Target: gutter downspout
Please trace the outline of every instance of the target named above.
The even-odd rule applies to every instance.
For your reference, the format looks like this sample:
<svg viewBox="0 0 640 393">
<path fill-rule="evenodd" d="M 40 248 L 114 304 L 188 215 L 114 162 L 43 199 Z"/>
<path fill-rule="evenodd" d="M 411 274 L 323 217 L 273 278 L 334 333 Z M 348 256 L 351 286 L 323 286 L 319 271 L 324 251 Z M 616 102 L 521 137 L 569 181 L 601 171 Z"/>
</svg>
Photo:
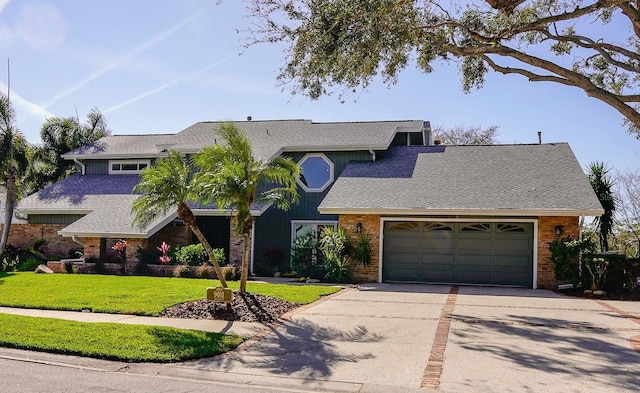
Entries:
<svg viewBox="0 0 640 393">
<path fill-rule="evenodd" d="M 79 239 L 76 235 L 72 235 L 71 237 L 74 242 L 79 244 L 83 246 L 84 246 L 84 245 L 83 241 L 79 240 L 77 239 Z M 82 240 L 85 238 L 79 238 L 82 239 Z"/>
<path fill-rule="evenodd" d="M 85 173 L 85 164 L 76 158 L 73 158 L 74 162 L 81 166 L 81 173 L 84 177 Z"/>
<path fill-rule="evenodd" d="M 369 151 L 372 156 L 372 161 L 375 162 L 376 160 L 376 154 L 374 150 L 372 149 L 374 148 L 370 148 Z"/>
</svg>

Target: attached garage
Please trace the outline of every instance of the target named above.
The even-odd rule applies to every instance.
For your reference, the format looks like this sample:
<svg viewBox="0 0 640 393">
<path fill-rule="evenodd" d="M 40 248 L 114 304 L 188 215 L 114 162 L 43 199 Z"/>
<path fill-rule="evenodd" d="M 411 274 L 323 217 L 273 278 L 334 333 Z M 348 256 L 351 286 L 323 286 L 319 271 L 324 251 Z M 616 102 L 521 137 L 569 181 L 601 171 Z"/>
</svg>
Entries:
<svg viewBox="0 0 640 393">
<path fill-rule="evenodd" d="M 533 260 L 534 226 L 533 222 L 458 222 L 436 221 L 384 221 L 382 281 L 411 282 L 424 282 L 501 285 L 533 287 Z"/>
</svg>

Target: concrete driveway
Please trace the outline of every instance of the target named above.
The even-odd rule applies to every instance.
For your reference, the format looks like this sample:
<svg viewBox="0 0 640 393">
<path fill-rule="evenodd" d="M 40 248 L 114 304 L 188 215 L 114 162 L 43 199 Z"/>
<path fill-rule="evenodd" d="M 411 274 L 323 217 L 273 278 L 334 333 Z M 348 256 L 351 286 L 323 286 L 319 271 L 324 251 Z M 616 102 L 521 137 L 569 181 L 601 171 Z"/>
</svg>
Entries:
<svg viewBox="0 0 640 393">
<path fill-rule="evenodd" d="M 297 312 L 261 338 L 226 356 L 175 365 L 175 371 L 237 382 L 273 386 L 294 386 L 315 391 L 400 392 L 435 390 L 446 392 L 480 391 L 485 392 L 606 392 L 637 391 L 640 387 L 640 353 L 632 345 L 640 346 L 640 303 L 601 301 L 566 297 L 544 290 L 416 285 L 369 284 L 357 289 L 347 290 Z"/>
</svg>

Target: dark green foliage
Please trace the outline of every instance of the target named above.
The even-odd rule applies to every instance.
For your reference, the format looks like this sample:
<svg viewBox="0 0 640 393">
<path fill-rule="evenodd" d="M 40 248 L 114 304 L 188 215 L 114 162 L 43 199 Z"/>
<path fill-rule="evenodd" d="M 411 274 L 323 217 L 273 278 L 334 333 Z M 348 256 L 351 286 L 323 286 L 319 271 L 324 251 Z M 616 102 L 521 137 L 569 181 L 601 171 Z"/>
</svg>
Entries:
<svg viewBox="0 0 640 393">
<path fill-rule="evenodd" d="M 141 263 L 145 265 L 152 264 L 158 264 L 159 259 L 162 254 L 162 252 L 154 248 L 152 249 L 144 249 L 138 246 L 136 253 L 136 258 L 140 264 Z"/>
<path fill-rule="evenodd" d="M 297 272 L 300 277 L 309 277 L 317 279 L 323 278 L 326 273 L 324 266 L 321 260 L 322 258 L 317 239 L 317 234 L 314 232 L 297 237 L 294 241 L 294 243 L 291 248 L 291 260 L 290 264 L 293 271 Z"/>
<path fill-rule="evenodd" d="M 174 250 L 175 260 L 177 264 L 192 266 L 210 265 L 209 258 L 202 244 L 198 243 L 175 248 Z M 214 255 L 220 266 L 226 266 L 226 257 L 223 249 L 213 249 Z"/>
<path fill-rule="evenodd" d="M 355 254 L 354 256 L 356 260 L 360 262 L 365 266 L 369 266 L 371 263 L 371 247 L 370 243 L 371 237 L 369 234 L 363 232 L 358 235 L 358 242 L 355 248 Z"/>
<path fill-rule="evenodd" d="M 615 183 L 609 174 L 610 169 L 602 162 L 592 162 L 588 168 L 588 178 L 594 191 L 600 202 L 605 212 L 600 217 L 596 217 L 594 221 L 598 228 L 598 233 L 601 250 L 607 252 L 609 248 L 608 236 L 613 234 L 613 227 L 615 223 L 614 215 L 616 210 L 617 199 L 613 192 Z"/>
<path fill-rule="evenodd" d="M 343 229 L 330 226 L 326 226 L 321 233 L 319 244 L 320 250 L 323 256 L 323 262 L 326 272 L 324 278 L 332 282 L 345 283 L 351 281 L 351 273 L 349 253 L 350 249 L 350 245 Z"/>
<path fill-rule="evenodd" d="M 580 252 L 593 252 L 595 245 L 589 239 L 577 240 L 570 237 L 560 239 L 555 239 L 549 243 L 549 248 L 551 252 L 551 258 L 554 268 L 555 278 L 562 281 L 566 280 L 571 282 L 576 286 L 581 282 L 581 278 L 578 257 Z"/>
<path fill-rule="evenodd" d="M 38 265 L 42 264 L 42 261 L 35 259 L 27 259 L 27 260 L 19 264 L 17 271 L 34 271 L 37 267 Z"/>
<path fill-rule="evenodd" d="M 40 260 L 45 260 L 46 258 L 44 254 L 40 249 L 46 242 L 46 240 L 42 238 L 38 238 L 31 243 L 28 250 L 31 255 L 36 258 Z"/>
</svg>

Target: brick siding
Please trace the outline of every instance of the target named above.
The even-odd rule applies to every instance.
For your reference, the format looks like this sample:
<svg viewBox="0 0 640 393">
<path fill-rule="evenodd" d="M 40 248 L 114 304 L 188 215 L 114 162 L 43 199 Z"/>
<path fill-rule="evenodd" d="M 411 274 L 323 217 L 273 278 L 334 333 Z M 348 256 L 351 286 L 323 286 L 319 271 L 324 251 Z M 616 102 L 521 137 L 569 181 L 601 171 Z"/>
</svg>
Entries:
<svg viewBox="0 0 640 393">
<path fill-rule="evenodd" d="M 380 224 L 380 215 L 340 215 L 338 226 L 344 230 L 347 237 L 354 248 L 357 244 L 359 239 L 359 235 L 356 230 L 358 223 L 362 223 L 362 233 L 370 234 L 371 258 L 371 264 L 365 267 L 360 261 L 352 260 L 352 271 L 355 282 L 378 282 L 379 262 Z"/>
<path fill-rule="evenodd" d="M 538 224 L 538 242 L 537 246 L 538 254 L 537 278 L 538 288 L 552 289 L 557 288 L 557 283 L 555 277 L 553 265 L 551 259 L 551 253 L 549 249 L 549 243 L 556 239 L 555 231 L 555 227 L 559 225 L 563 226 L 563 232 L 559 238 L 563 238 L 570 236 L 577 239 L 579 235 L 579 217 L 553 217 L 539 217 Z"/>
<path fill-rule="evenodd" d="M 36 240 L 41 238 L 47 241 L 39 248 L 47 257 L 52 259 L 59 258 L 69 258 L 69 252 L 73 249 L 82 251 L 82 245 L 75 242 L 70 238 L 58 235 L 58 231 L 66 227 L 66 224 L 17 224 L 15 223 L 11 225 L 8 243 L 12 245 L 26 250 Z M 0 234 L 4 225 L 0 224 Z"/>
</svg>

